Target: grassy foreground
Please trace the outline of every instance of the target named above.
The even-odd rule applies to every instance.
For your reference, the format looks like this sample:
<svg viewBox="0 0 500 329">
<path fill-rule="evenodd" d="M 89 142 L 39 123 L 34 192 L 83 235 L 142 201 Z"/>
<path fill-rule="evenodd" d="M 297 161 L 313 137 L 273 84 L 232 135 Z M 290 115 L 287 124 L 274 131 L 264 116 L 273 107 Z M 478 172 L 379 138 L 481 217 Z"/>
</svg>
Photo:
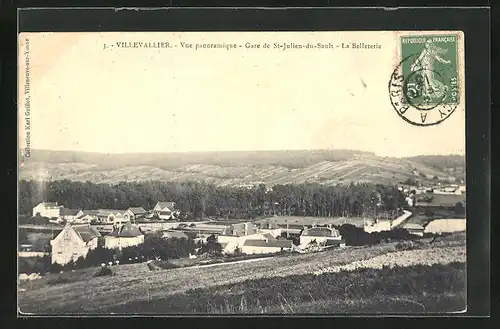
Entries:
<svg viewBox="0 0 500 329">
<path fill-rule="evenodd" d="M 204 289 L 192 289 L 183 294 L 179 294 L 160 299 L 134 302 L 104 310 L 104 313 L 212 313 L 220 314 L 241 313 L 401 313 L 457 312 L 465 309 L 466 302 L 465 289 L 465 264 L 456 262 L 446 265 L 399 267 L 391 268 L 385 267 L 381 270 L 369 269 L 359 269 L 353 272 L 344 271 L 318 275 L 295 275 L 282 278 L 270 278 L 254 280 Z"/>
<path fill-rule="evenodd" d="M 325 312 L 329 313 L 370 312 L 430 312 L 463 310 L 465 303 L 465 234 L 459 233 L 437 239 L 424 239 L 414 243 L 389 243 L 364 247 L 350 247 L 309 254 L 297 254 L 284 257 L 270 257 L 263 261 L 209 267 L 179 268 L 151 272 L 145 263 L 113 266 L 114 275 L 110 277 L 94 277 L 96 268 L 47 275 L 38 280 L 20 283 L 19 307 L 22 312 L 34 314 L 47 314 L 144 313 L 304 313 Z M 351 272 L 327 273 L 315 276 L 317 270 L 347 266 L 360 260 L 362 267 Z M 409 267 L 384 268 L 380 265 L 390 264 Z"/>
</svg>

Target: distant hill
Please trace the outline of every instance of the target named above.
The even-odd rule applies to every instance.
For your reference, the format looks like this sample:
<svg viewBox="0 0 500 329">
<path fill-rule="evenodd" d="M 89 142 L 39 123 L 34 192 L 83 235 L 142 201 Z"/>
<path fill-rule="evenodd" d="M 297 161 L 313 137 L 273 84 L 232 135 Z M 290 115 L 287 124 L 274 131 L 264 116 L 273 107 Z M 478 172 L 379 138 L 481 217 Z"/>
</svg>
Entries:
<svg viewBox="0 0 500 329">
<path fill-rule="evenodd" d="M 267 185 L 312 182 L 331 184 L 354 182 L 370 182 L 392 184 L 412 178 L 424 181 L 432 181 L 434 176 L 442 180 L 452 176 L 462 180 L 465 160 L 463 156 L 423 156 L 408 158 L 395 158 L 381 157 L 369 152 L 344 150 L 255 151 L 171 153 L 113 154 L 61 151 L 33 150 L 30 158 L 19 171 L 20 179 L 54 180 L 67 179 L 71 180 L 114 183 L 121 181 L 134 181 L 157 180 L 176 181 L 201 180 L 220 185 L 239 185 L 263 183 Z"/>
<path fill-rule="evenodd" d="M 465 156 L 461 155 L 422 155 L 418 156 L 405 158 L 411 161 L 414 161 L 437 168 L 442 170 L 448 168 L 457 168 L 461 167 L 461 168 L 465 167 Z"/>
</svg>

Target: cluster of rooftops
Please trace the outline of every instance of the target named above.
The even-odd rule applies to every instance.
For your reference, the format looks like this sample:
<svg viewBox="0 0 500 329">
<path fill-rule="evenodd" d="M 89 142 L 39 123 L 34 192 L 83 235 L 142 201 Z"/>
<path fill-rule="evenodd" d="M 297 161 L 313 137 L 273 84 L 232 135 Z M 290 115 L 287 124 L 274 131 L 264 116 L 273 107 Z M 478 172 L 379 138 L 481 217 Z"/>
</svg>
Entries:
<svg viewBox="0 0 500 329">
<path fill-rule="evenodd" d="M 128 214 L 137 218 L 146 217 L 151 217 L 155 214 L 160 216 L 165 215 L 171 215 L 175 209 L 175 202 L 157 202 L 154 208 L 150 211 L 145 210 L 143 207 L 130 207 L 124 210 L 114 209 L 90 209 L 86 210 L 78 209 L 73 209 L 67 208 L 55 202 L 42 202 L 33 208 L 33 217 L 39 212 L 44 217 L 44 211 L 39 209 L 40 207 L 46 211 L 51 211 L 46 213 L 51 217 L 55 217 L 54 210 L 57 212 L 58 217 L 63 218 L 67 218 L 69 217 L 76 221 L 83 220 L 88 216 L 98 219 L 102 219 L 111 216 L 125 216 L 128 212 Z"/>
<path fill-rule="evenodd" d="M 121 225 L 114 226 L 112 231 L 105 236 L 126 238 L 129 237 L 136 237 L 140 236 L 145 235 L 138 226 L 133 225 L 129 221 Z M 99 231 L 94 227 L 89 224 L 68 224 L 81 237 L 84 242 L 88 242 L 97 237 L 98 238 L 102 237 Z"/>
</svg>

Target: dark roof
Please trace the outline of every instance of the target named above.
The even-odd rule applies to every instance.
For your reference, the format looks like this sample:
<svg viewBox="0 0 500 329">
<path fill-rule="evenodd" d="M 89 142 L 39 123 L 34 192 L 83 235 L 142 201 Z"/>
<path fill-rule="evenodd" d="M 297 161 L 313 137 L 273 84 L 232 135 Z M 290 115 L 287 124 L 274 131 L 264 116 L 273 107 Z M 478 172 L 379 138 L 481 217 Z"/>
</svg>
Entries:
<svg viewBox="0 0 500 329">
<path fill-rule="evenodd" d="M 111 214 L 118 214 L 116 213 L 122 214 L 126 211 L 123 210 L 107 209 L 98 209 L 97 214 L 100 216 L 109 216 Z"/>
<path fill-rule="evenodd" d="M 161 209 L 167 208 L 171 210 L 173 210 L 175 207 L 175 202 L 159 202 L 158 201 L 157 206 L 160 206 Z"/>
<path fill-rule="evenodd" d="M 263 233 L 262 235 L 269 240 L 276 240 L 276 238 L 269 233 Z"/>
<path fill-rule="evenodd" d="M 73 225 L 72 227 L 79 236 L 81 237 L 84 242 L 88 242 L 94 239 L 94 238 L 98 238 L 102 235 L 94 228 L 89 225 L 85 224 L 86 225 Z"/>
<path fill-rule="evenodd" d="M 85 217 L 88 216 L 94 217 L 98 215 L 96 213 L 95 215 L 87 212 L 82 212 L 84 213 L 79 216 L 76 218 L 80 219 Z"/>
<path fill-rule="evenodd" d="M 266 243 L 266 240 L 260 240 L 248 239 L 242 244 L 245 246 L 266 247 L 288 248 L 292 247 L 292 241 L 290 240 L 285 240 L 269 239 Z"/>
<path fill-rule="evenodd" d="M 51 207 L 62 207 L 58 205 L 57 202 L 42 202 L 42 204 L 45 205 L 43 206 L 48 208 Z"/>
<path fill-rule="evenodd" d="M 132 213 L 137 215 L 138 214 L 144 214 L 148 212 L 142 207 L 131 207 L 127 210 L 130 210 Z"/>
<path fill-rule="evenodd" d="M 327 237 L 335 236 L 334 234 L 340 235 L 338 230 L 334 229 L 331 229 L 327 227 L 312 227 L 314 228 L 304 229 L 301 235 L 306 236 Z"/>
<path fill-rule="evenodd" d="M 65 216 L 74 216 L 81 210 L 79 209 L 71 209 L 62 207 L 60 211 L 60 215 Z"/>
<path fill-rule="evenodd" d="M 113 231 L 107 236 L 124 237 L 135 237 L 139 236 L 144 235 L 138 227 L 133 225 L 129 222 L 128 222 L 118 227 L 114 228 Z"/>
</svg>

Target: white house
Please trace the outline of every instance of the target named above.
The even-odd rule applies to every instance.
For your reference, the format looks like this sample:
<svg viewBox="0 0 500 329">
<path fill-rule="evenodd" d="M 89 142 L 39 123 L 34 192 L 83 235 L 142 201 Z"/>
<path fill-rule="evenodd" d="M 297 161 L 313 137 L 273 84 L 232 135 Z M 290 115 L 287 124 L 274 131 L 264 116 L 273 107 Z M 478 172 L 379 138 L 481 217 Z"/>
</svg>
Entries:
<svg viewBox="0 0 500 329">
<path fill-rule="evenodd" d="M 335 244 L 340 244 L 341 246 L 346 243 L 342 241 L 342 237 L 338 230 L 332 228 L 326 227 L 314 227 L 310 228 L 305 228 L 302 232 L 300 238 L 300 245 L 305 246 L 315 240 L 318 244 L 325 244 L 327 245 L 332 243 Z"/>
<path fill-rule="evenodd" d="M 65 221 L 71 223 L 72 223 L 79 217 L 83 215 L 84 215 L 83 211 L 79 209 L 74 209 L 64 208 L 64 207 L 60 209 L 60 213 L 59 217 L 60 221 Z"/>
<path fill-rule="evenodd" d="M 119 225 L 127 221 L 125 217 L 125 211 L 121 210 L 105 209 L 99 209 L 97 213 L 97 217 L 98 221 L 102 223 L 115 224 Z"/>
<path fill-rule="evenodd" d="M 88 224 L 80 225 L 73 225 L 67 224 L 63 229 L 50 243 L 52 247 L 52 263 L 57 263 L 62 265 L 66 264 L 72 260 L 75 261 L 80 257 L 86 257 L 88 251 L 97 248 L 98 244 L 98 240 L 101 236 L 99 232 Z"/>
<path fill-rule="evenodd" d="M 153 213 L 159 218 L 164 220 L 168 220 L 173 219 L 179 214 L 179 211 L 175 209 L 176 204 L 174 203 L 176 202 L 158 202 L 153 209 Z"/>
<path fill-rule="evenodd" d="M 130 207 L 125 211 L 124 216 L 128 221 L 140 219 L 145 218 L 148 213 L 143 207 Z"/>
<path fill-rule="evenodd" d="M 241 246 L 241 252 L 247 254 L 262 254 L 275 253 L 283 251 L 290 251 L 292 248 L 292 241 L 284 239 L 277 239 L 266 233 L 262 239 L 246 239 Z"/>
<path fill-rule="evenodd" d="M 78 215 L 73 222 L 74 223 L 85 224 L 90 223 L 97 220 L 97 216 L 91 214 L 86 211 L 82 211 L 82 214 Z"/>
<path fill-rule="evenodd" d="M 221 235 L 217 236 L 217 241 L 222 245 L 224 253 L 230 254 L 234 253 L 235 249 L 240 249 L 241 251 L 245 241 L 250 240 L 276 240 L 271 234 L 267 233 L 258 233 L 256 234 L 244 235 L 240 236 L 234 235 Z"/>
<path fill-rule="evenodd" d="M 413 199 L 412 197 L 406 197 L 405 200 L 407 202 L 408 206 L 413 207 L 414 204 Z"/>
<path fill-rule="evenodd" d="M 142 231 L 136 226 L 131 224 L 131 222 L 127 222 L 120 226 L 116 226 L 111 233 L 104 237 L 105 245 L 104 243 L 105 248 L 114 249 L 120 249 L 131 246 L 135 246 L 144 243 L 144 235 Z"/>
<path fill-rule="evenodd" d="M 33 217 L 38 216 L 46 217 L 51 218 L 59 218 L 60 214 L 60 211 L 63 206 L 58 205 L 57 202 L 43 202 L 36 205 L 33 209 Z"/>
</svg>

